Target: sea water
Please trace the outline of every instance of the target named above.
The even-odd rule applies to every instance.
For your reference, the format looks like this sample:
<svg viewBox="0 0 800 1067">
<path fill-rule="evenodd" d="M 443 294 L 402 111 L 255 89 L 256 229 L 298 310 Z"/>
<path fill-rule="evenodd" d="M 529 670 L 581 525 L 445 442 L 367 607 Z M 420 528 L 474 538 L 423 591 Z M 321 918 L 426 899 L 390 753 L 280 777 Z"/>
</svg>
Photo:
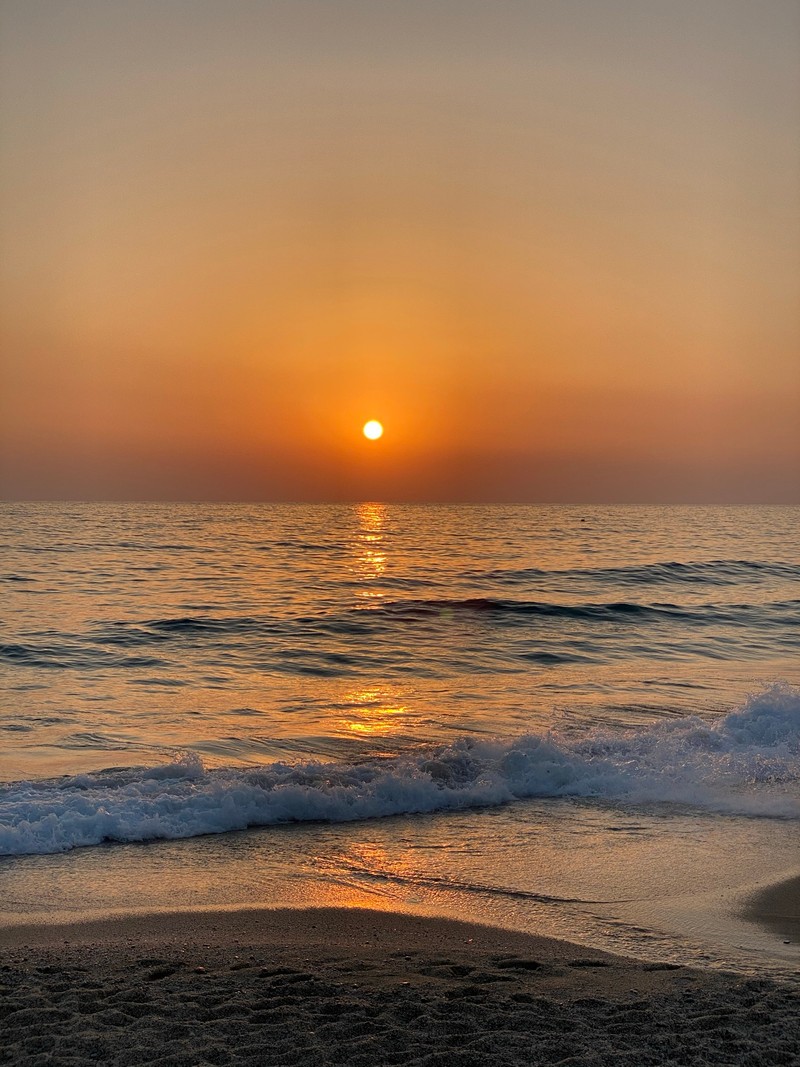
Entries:
<svg viewBox="0 0 800 1067">
<path fill-rule="evenodd" d="M 3 504 L 0 579 L 3 603 L 0 649 L 0 917 L 4 923 L 178 907 L 324 904 L 398 908 L 490 921 L 650 957 L 759 969 L 796 967 L 797 947 L 730 917 L 749 890 L 800 871 L 800 508 L 313 505 Z"/>
</svg>

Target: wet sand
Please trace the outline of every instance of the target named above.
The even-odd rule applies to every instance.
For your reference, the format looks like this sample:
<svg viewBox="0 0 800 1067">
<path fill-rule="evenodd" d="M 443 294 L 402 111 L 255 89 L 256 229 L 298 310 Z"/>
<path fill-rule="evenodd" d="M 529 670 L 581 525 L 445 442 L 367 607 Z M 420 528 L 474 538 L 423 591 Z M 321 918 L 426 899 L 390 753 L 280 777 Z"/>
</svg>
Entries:
<svg viewBox="0 0 800 1067">
<path fill-rule="evenodd" d="M 607 1065 L 792 1064 L 800 1060 L 800 1023 L 797 988 L 769 981 L 646 963 L 589 950 L 568 943 L 463 923 L 360 910 L 320 909 L 165 914 L 68 926 L 9 927 L 0 931 L 0 1062 L 18 1064 L 163 1064 L 358 1065 L 409 1064 L 469 1067 L 492 1065 Z"/>
<path fill-rule="evenodd" d="M 796 944 L 800 943 L 800 876 L 766 887 L 754 895 L 747 901 L 742 913 L 743 917 L 767 929 L 781 939 Z"/>
</svg>

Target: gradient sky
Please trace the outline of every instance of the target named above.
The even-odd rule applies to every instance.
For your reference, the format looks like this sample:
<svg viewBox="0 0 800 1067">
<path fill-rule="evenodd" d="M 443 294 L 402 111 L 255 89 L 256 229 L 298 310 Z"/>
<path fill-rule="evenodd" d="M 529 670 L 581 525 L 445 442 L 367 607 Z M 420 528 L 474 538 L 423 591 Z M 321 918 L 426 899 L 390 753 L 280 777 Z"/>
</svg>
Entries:
<svg viewBox="0 0 800 1067">
<path fill-rule="evenodd" d="M 339 499 L 624 502 L 794 502 L 800 500 L 800 3 L 792 0 L 4 0 L 0 4 L 0 161 L 2 360 L 0 371 L 0 493 L 7 498 L 319 500 Z M 384 440 L 369 445 L 359 428 L 371 416 L 385 423 Z"/>
</svg>

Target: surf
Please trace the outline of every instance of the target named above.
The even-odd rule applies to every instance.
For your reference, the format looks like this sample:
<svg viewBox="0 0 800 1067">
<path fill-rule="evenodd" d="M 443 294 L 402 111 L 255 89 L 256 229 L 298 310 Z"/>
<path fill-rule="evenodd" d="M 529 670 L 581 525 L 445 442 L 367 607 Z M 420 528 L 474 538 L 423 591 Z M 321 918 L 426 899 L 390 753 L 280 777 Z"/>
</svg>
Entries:
<svg viewBox="0 0 800 1067">
<path fill-rule="evenodd" d="M 42 781 L 14 782 L 0 787 L 0 855 L 47 854 L 105 843 L 187 838 L 254 827 L 307 822 L 342 822 L 502 805 L 526 798 L 590 798 L 609 805 L 668 804 L 727 814 L 800 819 L 800 690 L 776 684 L 716 720 L 692 716 L 625 729 L 557 729 L 503 738 L 460 737 L 445 745 L 424 745 L 402 756 L 347 763 L 315 761 L 207 769 L 198 755 L 188 752 L 163 765 L 102 771 Z"/>
</svg>

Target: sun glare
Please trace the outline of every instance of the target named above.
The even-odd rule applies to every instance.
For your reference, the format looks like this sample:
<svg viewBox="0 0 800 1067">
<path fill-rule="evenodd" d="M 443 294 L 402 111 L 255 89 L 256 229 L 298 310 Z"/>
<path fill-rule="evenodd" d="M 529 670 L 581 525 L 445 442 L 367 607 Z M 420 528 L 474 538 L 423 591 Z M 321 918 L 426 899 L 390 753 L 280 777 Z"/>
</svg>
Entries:
<svg viewBox="0 0 800 1067">
<path fill-rule="evenodd" d="M 363 427 L 363 435 L 370 440 L 377 440 L 382 436 L 384 431 L 381 423 L 376 420 L 369 420 Z"/>
</svg>

